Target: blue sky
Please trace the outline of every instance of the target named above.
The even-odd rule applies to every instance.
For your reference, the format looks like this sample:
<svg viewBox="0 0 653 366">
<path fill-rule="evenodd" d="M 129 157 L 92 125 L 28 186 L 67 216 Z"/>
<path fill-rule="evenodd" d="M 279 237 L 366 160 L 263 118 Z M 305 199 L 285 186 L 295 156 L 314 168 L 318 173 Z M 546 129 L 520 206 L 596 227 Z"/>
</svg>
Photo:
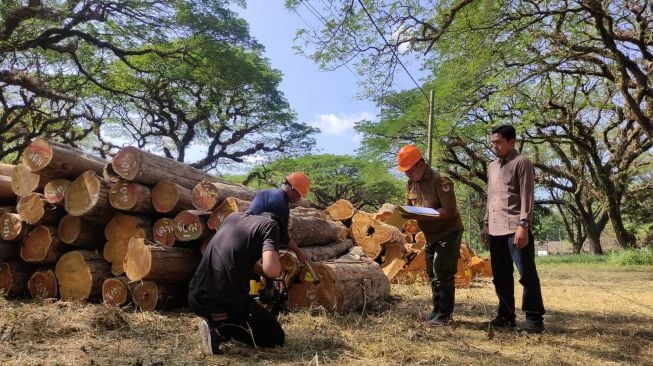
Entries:
<svg viewBox="0 0 653 366">
<path fill-rule="evenodd" d="M 318 152 L 342 155 L 347 154 L 354 154 L 354 150 L 359 146 L 360 138 L 353 129 L 354 122 L 363 119 L 376 120 L 378 111 L 374 102 L 367 100 L 360 100 L 355 97 L 359 92 L 358 77 L 346 68 L 341 68 L 334 71 L 320 71 L 317 65 L 304 56 L 295 54 L 293 48 L 296 29 L 309 26 L 317 27 L 320 21 L 305 8 L 300 7 L 298 13 L 290 13 L 283 6 L 283 0 L 249 0 L 246 9 L 238 8 L 233 9 L 249 23 L 251 35 L 265 46 L 265 56 L 270 60 L 272 67 L 279 70 L 284 74 L 280 89 L 285 95 L 291 106 L 297 112 L 299 121 L 320 128 L 322 132 L 316 136 Z"/>
</svg>

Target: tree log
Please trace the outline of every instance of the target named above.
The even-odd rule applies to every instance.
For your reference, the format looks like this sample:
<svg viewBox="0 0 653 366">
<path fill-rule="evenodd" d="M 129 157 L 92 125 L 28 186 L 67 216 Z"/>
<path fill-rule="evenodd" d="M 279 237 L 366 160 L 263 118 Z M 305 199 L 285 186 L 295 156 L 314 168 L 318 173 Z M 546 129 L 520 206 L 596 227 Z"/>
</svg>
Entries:
<svg viewBox="0 0 653 366">
<path fill-rule="evenodd" d="M 77 216 L 67 215 L 60 220 L 58 225 L 57 234 L 60 240 L 65 243 L 79 248 L 90 249 L 101 249 L 105 242 L 104 234 L 102 228 L 91 223 L 85 222 Z"/>
<path fill-rule="evenodd" d="M 228 197 L 234 197 L 242 200 L 249 201 L 253 200 L 257 192 L 242 185 L 229 184 L 203 181 L 197 184 L 192 190 L 192 205 L 198 210 L 209 211 L 213 209 Z"/>
<path fill-rule="evenodd" d="M 347 253 L 350 248 L 353 247 L 353 241 L 350 239 L 345 239 L 321 246 L 303 247 L 302 250 L 307 257 L 313 262 L 318 262 L 335 259 L 343 254 Z"/>
<path fill-rule="evenodd" d="M 377 259 L 382 252 L 385 244 L 390 243 L 404 243 L 402 233 L 396 228 L 373 219 L 370 214 L 359 211 L 352 219 L 351 234 L 355 243 L 363 248 L 365 255 L 372 259 Z"/>
<path fill-rule="evenodd" d="M 13 170 L 15 167 L 15 165 L 11 164 L 0 163 L 0 176 L 6 176 L 10 177 L 13 172 Z"/>
<path fill-rule="evenodd" d="M 133 291 L 133 298 L 135 304 L 145 311 L 150 311 L 168 309 L 184 306 L 187 302 L 187 285 L 180 283 L 159 283 L 152 281 L 142 281 L 135 284 Z"/>
<path fill-rule="evenodd" d="M 426 282 L 427 276 L 425 266 L 425 250 L 419 250 L 414 254 L 405 267 L 404 266 L 394 279 L 396 282 L 406 284 L 413 284 L 418 278 Z"/>
<path fill-rule="evenodd" d="M 25 297 L 27 293 L 27 282 L 35 270 L 35 266 L 19 261 L 14 261 L 10 262 L 0 262 L 0 292 L 2 292 L 9 297 Z"/>
<path fill-rule="evenodd" d="M 109 187 L 108 183 L 99 178 L 93 171 L 86 171 L 73 181 L 66 192 L 65 201 L 65 208 L 68 214 L 81 217 L 86 221 L 92 222 L 98 225 L 105 225 L 112 217 L 115 211 L 110 205 L 108 198 Z"/>
<path fill-rule="evenodd" d="M 210 174 L 180 162 L 164 157 L 143 151 L 135 147 L 130 146 L 120 149 L 112 161 L 112 167 L 115 172 L 124 179 L 135 181 L 147 185 L 152 186 L 163 180 L 170 180 L 188 189 L 193 189 L 200 181 L 219 182 L 229 184 L 226 180 L 220 179 Z"/>
<path fill-rule="evenodd" d="M 65 194 L 68 188 L 72 182 L 69 180 L 61 178 L 57 178 L 50 181 L 44 186 L 44 197 L 47 202 L 53 204 L 58 204 L 63 206 L 65 198 Z"/>
<path fill-rule="evenodd" d="M 11 176 L 11 187 L 16 196 L 22 196 L 35 191 L 41 191 L 44 187 L 52 178 L 40 172 L 38 173 L 31 172 L 24 164 L 20 164 L 15 166 Z"/>
<path fill-rule="evenodd" d="M 52 268 L 41 268 L 34 272 L 29 279 L 27 285 L 28 292 L 31 298 L 36 299 L 43 299 L 56 298 L 58 294 L 58 286 L 55 274 Z"/>
<path fill-rule="evenodd" d="M 226 197 L 217 207 L 213 209 L 207 221 L 207 225 L 209 229 L 216 231 L 224 220 L 231 214 L 235 212 L 246 212 L 251 202 L 243 200 L 233 197 Z"/>
<path fill-rule="evenodd" d="M 118 182 L 121 178 L 115 171 L 112 164 L 111 163 L 107 163 L 104 167 L 102 174 L 103 179 L 106 181 L 110 183 L 114 183 Z"/>
<path fill-rule="evenodd" d="M 12 188 L 12 180 L 10 176 L 0 175 L 0 203 L 5 204 L 15 204 L 17 200 L 17 197 Z"/>
<path fill-rule="evenodd" d="M 42 194 L 32 192 L 20 198 L 16 206 L 16 210 L 21 220 L 30 225 L 34 225 L 53 224 L 58 222 L 65 214 L 64 209 L 47 202 Z"/>
<path fill-rule="evenodd" d="M 347 200 L 343 199 L 339 199 L 331 205 L 326 208 L 325 211 L 329 218 L 335 221 L 340 221 L 344 223 L 350 223 L 353 216 L 357 211 L 355 207 Z"/>
<path fill-rule="evenodd" d="M 62 243 L 56 235 L 56 228 L 43 225 L 39 225 L 32 229 L 23 240 L 20 251 L 20 257 L 26 262 L 40 264 L 46 264 L 55 263 L 69 248 Z"/>
<path fill-rule="evenodd" d="M 406 250 L 403 242 L 389 242 L 384 245 L 384 251 L 382 263 L 382 269 L 385 275 L 391 280 L 396 276 L 407 263 Z"/>
<path fill-rule="evenodd" d="M 412 245 L 412 249 L 415 250 L 422 250 L 424 247 L 426 243 L 426 239 L 424 233 L 420 231 L 414 236 L 414 244 Z"/>
<path fill-rule="evenodd" d="M 369 261 L 351 261 L 345 262 L 336 261 L 330 262 L 313 263 L 312 267 L 320 279 L 320 283 L 316 285 L 312 283 L 312 275 L 307 268 L 302 269 L 300 276 L 300 284 L 291 286 L 289 290 L 289 308 L 309 308 L 318 304 L 322 306 L 328 311 L 334 311 L 340 313 L 349 313 L 363 309 L 385 298 L 390 292 L 390 283 L 377 263 Z"/>
<path fill-rule="evenodd" d="M 84 172 L 90 170 L 98 174 L 102 174 L 104 166 L 107 162 L 103 159 L 86 153 L 73 147 L 63 144 L 39 138 L 31 142 L 24 150 L 21 158 L 24 165 L 32 172 L 42 172 L 49 176 L 60 178 L 75 179 Z"/>
<path fill-rule="evenodd" d="M 172 282 L 182 282 L 191 278 L 199 263 L 200 259 L 199 251 L 185 248 L 158 246 L 142 238 L 132 238 L 124 261 L 124 267 L 126 275 L 131 281 L 144 280 Z"/>
<path fill-rule="evenodd" d="M 124 276 L 120 276 L 118 277 L 108 278 L 103 282 L 102 289 L 102 296 L 104 304 L 109 307 L 120 307 L 129 303 L 132 299 L 132 290 L 135 284 L 136 283 L 130 283 L 128 279 Z"/>
<path fill-rule="evenodd" d="M 4 214 L 5 213 L 15 213 L 15 205 L 11 206 L 0 206 L 0 215 Z"/>
<path fill-rule="evenodd" d="M 290 238 L 296 242 L 301 247 L 323 245 L 346 239 L 348 235 L 348 229 L 340 222 L 332 221 L 324 218 L 320 218 L 313 216 L 300 216 L 302 211 L 297 212 L 294 208 L 290 213 L 289 227 L 288 228 Z"/>
<path fill-rule="evenodd" d="M 159 219 L 154 223 L 153 228 L 153 241 L 157 244 L 165 246 L 175 246 L 176 240 L 174 229 L 174 219 L 164 217 Z"/>
<path fill-rule="evenodd" d="M 0 217 L 0 239 L 8 241 L 21 241 L 25 236 L 29 230 L 30 226 L 22 221 L 17 213 L 3 213 Z"/>
<path fill-rule="evenodd" d="M 157 183 L 153 188 L 151 193 L 152 205 L 157 212 L 173 215 L 185 210 L 193 209 L 191 194 L 191 191 L 169 180 L 164 180 Z"/>
<path fill-rule="evenodd" d="M 0 239 L 0 261 L 4 261 L 15 258 L 19 256 L 20 249 L 20 245 L 15 242 L 11 242 Z"/>
<path fill-rule="evenodd" d="M 63 301 L 86 300 L 94 301 L 101 299 L 102 294 L 101 290 L 103 282 L 108 278 L 112 277 L 110 270 L 110 264 L 107 262 L 95 251 L 76 250 L 66 253 L 60 258 L 55 267 L 55 273 L 59 286 L 60 297 Z"/>
<path fill-rule="evenodd" d="M 206 224 L 207 219 L 211 213 L 202 211 L 192 210 L 186 210 L 177 214 L 174 219 L 174 231 L 176 239 L 180 241 L 185 242 L 203 239 L 209 235 L 210 231 Z"/>
<path fill-rule="evenodd" d="M 109 201 L 111 206 L 119 210 L 143 214 L 150 214 L 156 212 L 152 206 L 151 192 L 148 187 L 138 183 L 121 179 L 112 186 L 109 192 Z"/>
<path fill-rule="evenodd" d="M 381 222 L 385 222 L 391 217 L 394 212 L 396 208 L 396 205 L 389 203 L 384 203 L 379 209 L 375 215 L 374 214 L 374 219 L 375 219 Z"/>
<path fill-rule="evenodd" d="M 152 225 L 149 218 L 130 215 L 119 214 L 114 216 L 110 222 L 105 226 L 105 236 L 107 241 L 104 247 L 103 254 L 105 259 L 112 264 L 112 273 L 116 276 L 121 275 L 124 271 L 124 259 L 127 252 L 130 240 L 134 237 L 152 239 Z"/>
</svg>

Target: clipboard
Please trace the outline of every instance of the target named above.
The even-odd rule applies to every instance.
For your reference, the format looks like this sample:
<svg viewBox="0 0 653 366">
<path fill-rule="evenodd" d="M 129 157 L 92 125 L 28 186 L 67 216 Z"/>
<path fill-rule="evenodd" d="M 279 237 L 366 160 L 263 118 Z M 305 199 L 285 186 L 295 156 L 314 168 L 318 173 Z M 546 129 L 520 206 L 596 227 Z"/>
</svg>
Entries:
<svg viewBox="0 0 653 366">
<path fill-rule="evenodd" d="M 410 214 L 427 217 L 428 218 L 435 217 L 439 217 L 439 212 L 435 209 L 426 207 L 406 206 L 397 206 L 390 217 L 385 223 L 396 227 L 400 229 L 404 226 L 403 225 L 409 220 L 401 216 L 405 214 Z"/>
</svg>

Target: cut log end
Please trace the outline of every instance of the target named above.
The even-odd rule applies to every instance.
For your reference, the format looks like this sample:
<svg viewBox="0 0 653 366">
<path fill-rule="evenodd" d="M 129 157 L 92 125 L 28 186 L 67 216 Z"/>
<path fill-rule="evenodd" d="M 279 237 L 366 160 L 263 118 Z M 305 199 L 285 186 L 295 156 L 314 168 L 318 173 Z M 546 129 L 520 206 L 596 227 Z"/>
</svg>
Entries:
<svg viewBox="0 0 653 366">
<path fill-rule="evenodd" d="M 54 179 L 46 184 L 44 188 L 44 197 L 46 202 L 54 204 L 59 204 L 63 203 L 65 198 L 65 194 L 68 188 L 72 182 L 66 179 Z"/>
<path fill-rule="evenodd" d="M 167 213 L 173 210 L 177 204 L 179 200 L 179 190 L 177 184 L 173 182 L 169 181 L 161 181 L 154 186 L 152 190 L 152 204 L 155 210 L 160 213 Z"/>
<path fill-rule="evenodd" d="M 207 211 L 212 210 L 216 205 L 220 194 L 215 186 L 209 182 L 204 181 L 199 183 L 193 188 L 191 193 L 192 201 L 193 206 L 197 209 Z"/>
<path fill-rule="evenodd" d="M 127 279 L 123 277 L 124 278 L 109 278 L 104 281 L 102 287 L 102 291 L 103 303 L 107 306 L 113 307 L 117 307 L 125 305 L 130 299 L 130 292 L 128 284 Z"/>
<path fill-rule="evenodd" d="M 152 263 L 152 258 L 151 253 L 145 242 L 145 240 L 141 238 L 133 238 L 129 241 L 128 248 L 128 255 L 126 255 L 123 264 L 124 269 L 127 276 L 131 281 L 135 281 L 143 279 L 150 271 Z"/>
<path fill-rule="evenodd" d="M 53 155 L 53 151 L 46 139 L 38 138 L 30 143 L 24 150 L 22 156 L 22 164 L 32 172 L 37 172 L 45 168 L 51 162 Z"/>
<path fill-rule="evenodd" d="M 56 260 L 56 257 L 52 258 L 47 257 L 57 253 L 52 253 L 53 238 L 48 227 L 40 225 L 30 231 L 25 238 L 21 246 L 20 257 L 27 262 L 41 262 L 48 259 Z"/>
<path fill-rule="evenodd" d="M 3 213 L 0 217 L 0 235 L 1 239 L 9 241 L 16 241 L 22 239 L 26 232 L 27 223 L 23 223 L 18 214 L 14 213 Z"/>
<path fill-rule="evenodd" d="M 37 190 L 41 181 L 41 175 L 31 172 L 24 164 L 18 164 L 14 169 L 11 178 L 11 183 L 12 189 L 15 194 L 20 197 Z"/>
<path fill-rule="evenodd" d="M 69 187 L 66 193 L 65 202 L 65 209 L 70 215 L 77 216 L 81 216 L 89 211 L 97 203 L 101 189 L 101 182 L 95 173 L 96 172 L 88 171 L 78 177 Z"/>
<path fill-rule="evenodd" d="M 58 293 L 58 285 L 54 271 L 50 269 L 44 270 L 37 270 L 30 278 L 27 285 L 29 294 L 33 299 L 39 299 L 56 298 Z"/>
<path fill-rule="evenodd" d="M 124 179 L 129 180 L 134 180 L 137 176 L 141 169 L 142 160 L 143 158 L 140 150 L 135 147 L 129 146 L 119 150 L 112 160 L 111 164 L 114 172 Z"/>
<path fill-rule="evenodd" d="M 85 300 L 90 296 L 93 283 L 93 278 L 84 257 L 80 251 L 73 251 L 63 255 L 56 264 L 55 271 L 56 277 L 58 281 L 60 289 L 61 299 L 65 301 L 81 300 Z"/>
<path fill-rule="evenodd" d="M 169 218 L 160 218 L 154 223 L 153 228 L 153 240 L 157 243 L 166 246 L 172 246 L 175 244 L 176 240 L 174 229 L 174 220 Z"/>
<path fill-rule="evenodd" d="M 18 202 L 16 208 L 17 212 L 22 220 L 28 224 L 32 225 L 36 223 L 44 216 L 45 212 L 45 208 L 44 201 L 41 194 L 35 193 L 33 192 L 21 197 Z"/>
</svg>

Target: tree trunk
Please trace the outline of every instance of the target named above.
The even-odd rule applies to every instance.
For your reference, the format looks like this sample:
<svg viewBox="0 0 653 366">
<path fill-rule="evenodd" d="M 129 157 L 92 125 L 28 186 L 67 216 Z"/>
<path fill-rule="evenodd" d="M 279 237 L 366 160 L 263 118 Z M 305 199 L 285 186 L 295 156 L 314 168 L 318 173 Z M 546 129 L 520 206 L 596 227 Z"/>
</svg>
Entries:
<svg viewBox="0 0 653 366">
<path fill-rule="evenodd" d="M 58 285 L 54 271 L 50 268 L 40 268 L 29 278 L 27 285 L 28 292 L 31 298 L 36 299 L 47 299 L 56 298 L 58 294 Z"/>
<path fill-rule="evenodd" d="M 10 176 L 0 175 L 0 204 L 15 204 L 17 200 L 17 197 L 12 188 L 12 180 Z"/>
<path fill-rule="evenodd" d="M 302 269 L 299 277 L 301 282 L 290 287 L 288 304 L 290 309 L 297 308 L 310 308 L 318 305 L 323 307 L 328 311 L 334 311 L 340 313 L 348 313 L 360 310 L 365 311 L 367 307 L 385 298 L 390 293 L 390 283 L 378 264 L 370 261 L 358 261 L 342 262 L 329 262 L 313 263 L 312 266 L 320 281 L 317 285 L 311 282 L 312 276 L 307 268 Z"/>
<path fill-rule="evenodd" d="M 68 214 L 81 217 L 83 220 L 91 222 L 98 225 L 105 225 L 112 217 L 115 211 L 110 205 L 108 197 L 109 189 L 108 183 L 99 178 L 93 171 L 86 171 L 73 181 L 66 192 L 65 203 L 65 208 Z"/>
<path fill-rule="evenodd" d="M 238 185 L 204 181 L 197 184 L 192 190 L 192 204 L 197 210 L 210 211 L 223 202 L 228 197 L 234 197 L 242 200 L 249 201 L 253 200 L 257 192 L 244 186 Z"/>
<path fill-rule="evenodd" d="M 164 217 L 159 219 L 154 223 L 153 228 L 153 241 L 157 244 L 165 246 L 174 246 L 176 242 L 176 239 L 174 231 L 174 219 Z"/>
<path fill-rule="evenodd" d="M 134 237 L 151 239 L 152 231 L 152 225 L 149 218 L 123 214 L 119 214 L 114 216 L 111 220 L 105 227 L 105 236 L 107 240 L 104 247 L 103 254 L 104 258 L 112 264 L 112 272 L 116 277 L 124 273 L 124 259 L 127 252 L 130 240 Z"/>
<path fill-rule="evenodd" d="M 30 231 L 22 242 L 20 253 L 20 257 L 26 262 L 38 264 L 46 264 L 55 263 L 69 248 L 62 243 L 56 235 L 56 228 L 48 226 L 40 225 Z"/>
<path fill-rule="evenodd" d="M 352 219 L 351 233 L 355 243 L 363 248 L 365 255 L 374 260 L 378 258 L 381 254 L 386 243 L 404 243 L 402 234 L 397 228 L 380 222 L 372 218 L 370 214 L 362 212 L 358 212 Z"/>
<path fill-rule="evenodd" d="M 101 299 L 102 295 L 102 284 L 108 278 L 112 277 L 110 270 L 110 264 L 103 259 L 99 254 L 93 251 L 77 250 L 66 253 L 60 258 L 55 267 L 55 272 L 59 287 L 60 296 L 63 301 L 87 300 L 94 301 Z"/>
<path fill-rule="evenodd" d="M 229 182 L 218 178 L 210 174 L 183 163 L 168 158 L 145 152 L 135 147 L 129 146 L 120 150 L 114 157 L 111 164 L 114 172 L 124 179 L 134 181 L 147 185 L 152 186 L 163 180 L 170 180 L 175 182 L 181 186 L 188 189 L 193 189 L 200 181 L 218 182 L 229 184 Z"/>
<path fill-rule="evenodd" d="M 207 221 L 207 225 L 209 229 L 216 231 L 224 220 L 226 219 L 226 217 L 235 212 L 245 212 L 248 208 L 251 203 L 252 202 L 243 200 L 233 197 L 228 197 L 223 200 L 223 202 L 213 209 L 209 218 Z"/>
<path fill-rule="evenodd" d="M 315 262 L 319 262 L 327 260 L 335 259 L 343 254 L 347 253 L 350 248 L 353 247 L 353 241 L 350 239 L 345 239 L 321 246 L 303 247 L 302 250 L 306 256 L 310 261 Z"/>
<path fill-rule="evenodd" d="M 623 221 L 621 213 L 620 200 L 618 200 L 619 202 L 611 202 L 609 206 L 608 212 L 612 226 L 616 236 L 618 242 L 621 247 L 627 249 L 636 247 L 636 237 L 624 227 Z M 608 198 L 609 201 L 613 200 L 617 201 L 616 198 Z"/>
<path fill-rule="evenodd" d="M 323 245 L 346 239 L 348 235 L 348 229 L 340 222 L 331 221 L 325 218 L 321 218 L 313 216 L 301 215 L 305 211 L 293 209 L 290 213 L 290 218 L 288 228 L 290 239 L 294 240 L 300 247 Z"/>
<path fill-rule="evenodd" d="M 351 223 L 351 220 L 357 210 L 348 200 L 340 199 L 335 202 L 326 208 L 325 211 L 329 218 L 335 221 L 340 221 L 347 225 Z"/>
<path fill-rule="evenodd" d="M 66 215 L 60 220 L 58 225 L 57 234 L 60 240 L 65 243 L 79 248 L 90 249 L 98 249 L 103 247 L 105 240 L 102 228 L 91 223 L 85 222 L 76 216 Z"/>
<path fill-rule="evenodd" d="M 44 186 L 44 197 L 47 203 L 56 204 L 63 206 L 65 198 L 65 194 L 68 188 L 72 182 L 69 180 L 61 178 L 57 178 L 50 181 Z"/>
<path fill-rule="evenodd" d="M 385 222 L 391 217 L 394 212 L 396 208 L 396 205 L 388 203 L 384 203 L 373 217 L 377 220 L 381 222 Z"/>
<path fill-rule="evenodd" d="M 208 218 L 211 213 L 202 211 L 192 210 L 186 210 L 188 211 L 183 211 L 177 214 L 174 219 L 174 230 L 176 239 L 180 241 L 185 242 L 203 239 L 209 235 L 210 231 L 206 224 Z"/>
<path fill-rule="evenodd" d="M 29 230 L 30 226 L 23 222 L 20 217 L 17 213 L 3 213 L 0 217 L 0 239 L 8 241 L 21 241 L 25 236 Z"/>
<path fill-rule="evenodd" d="M 193 208 L 191 196 L 191 191 L 169 180 L 165 180 L 157 183 L 152 190 L 152 207 L 158 212 L 173 215 L 185 210 L 188 210 Z"/>
<path fill-rule="evenodd" d="M 188 280 L 194 273 L 200 261 L 199 251 L 186 248 L 169 247 L 157 246 L 153 243 L 141 238 L 132 238 L 124 261 L 124 267 L 126 275 L 131 281 L 144 280 L 172 282 L 180 282 Z"/>
<path fill-rule="evenodd" d="M 38 173 L 31 172 L 24 164 L 18 164 L 14 169 L 11 176 L 11 187 L 16 196 L 22 196 L 35 191 L 42 191 L 44 187 L 52 178 L 40 172 Z"/>
<path fill-rule="evenodd" d="M 131 284 L 125 276 L 120 276 L 118 277 L 108 278 L 103 282 L 102 289 L 102 296 L 104 304 L 109 307 L 120 307 L 129 303 L 132 299 L 132 289 L 136 283 Z"/>
<path fill-rule="evenodd" d="M 187 285 L 179 283 L 159 283 L 152 281 L 140 281 L 133 287 L 133 296 L 135 304 L 145 311 L 150 311 L 168 309 L 184 306 L 187 302 Z"/>
<path fill-rule="evenodd" d="M 41 139 L 36 139 L 25 148 L 21 158 L 23 163 L 31 172 L 42 172 L 49 176 L 60 178 L 75 179 L 84 172 L 90 170 L 98 174 L 102 174 L 104 166 L 107 162 L 104 159 L 90 155 L 73 147 L 52 141 Z"/>
<path fill-rule="evenodd" d="M 9 297 L 25 297 L 27 293 L 27 283 L 31 275 L 33 274 L 35 269 L 33 265 L 28 264 L 21 261 L 14 261 L 10 262 L 0 262 L 0 291 Z"/>
<path fill-rule="evenodd" d="M 155 211 L 152 205 L 151 192 L 148 187 L 138 183 L 125 180 L 120 180 L 111 187 L 109 194 L 109 201 L 112 207 L 119 210 L 142 214 L 153 214 Z"/>
<path fill-rule="evenodd" d="M 5 261 L 9 259 L 13 259 L 19 256 L 20 249 L 20 245 L 18 243 L 0 240 L 0 261 Z"/>
<path fill-rule="evenodd" d="M 21 220 L 30 225 L 56 224 L 65 214 L 63 208 L 51 204 L 47 202 L 42 194 L 38 193 L 30 193 L 21 197 L 17 203 L 16 210 Z"/>
</svg>

